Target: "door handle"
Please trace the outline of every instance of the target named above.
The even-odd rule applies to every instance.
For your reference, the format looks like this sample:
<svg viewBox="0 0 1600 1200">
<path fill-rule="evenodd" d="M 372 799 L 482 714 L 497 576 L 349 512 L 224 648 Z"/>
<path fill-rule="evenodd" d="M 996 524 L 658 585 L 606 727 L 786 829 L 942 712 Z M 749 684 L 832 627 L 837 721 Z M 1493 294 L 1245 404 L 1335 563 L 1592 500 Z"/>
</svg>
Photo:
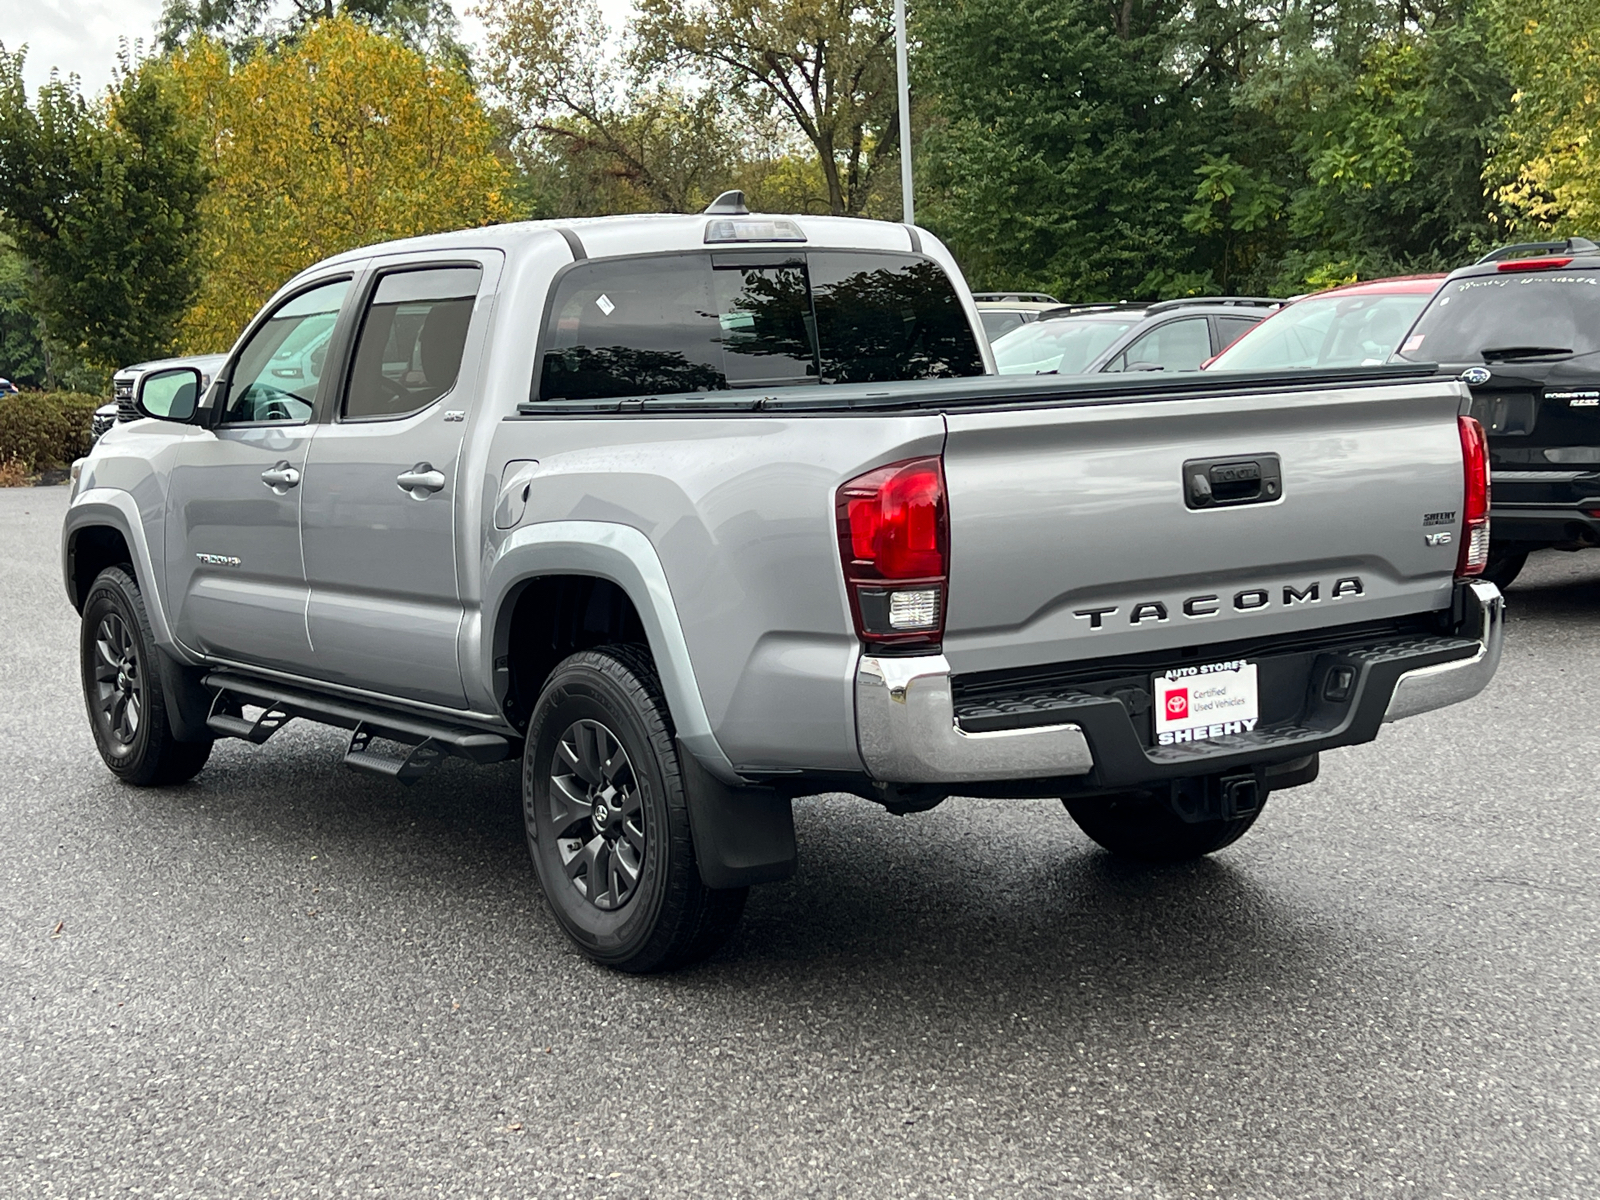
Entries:
<svg viewBox="0 0 1600 1200">
<path fill-rule="evenodd" d="M 301 473 L 286 461 L 281 461 L 262 473 L 261 480 L 278 495 L 284 495 L 290 489 L 298 485 L 301 478 Z"/>
<path fill-rule="evenodd" d="M 1190 460 L 1182 465 L 1187 508 L 1196 509 L 1275 502 L 1283 495 L 1281 463 L 1278 454 L 1257 454 L 1224 459 Z"/>
<path fill-rule="evenodd" d="M 421 462 L 397 476 L 397 485 L 417 500 L 424 500 L 430 495 L 443 489 L 446 485 L 445 476 L 428 462 Z"/>
</svg>

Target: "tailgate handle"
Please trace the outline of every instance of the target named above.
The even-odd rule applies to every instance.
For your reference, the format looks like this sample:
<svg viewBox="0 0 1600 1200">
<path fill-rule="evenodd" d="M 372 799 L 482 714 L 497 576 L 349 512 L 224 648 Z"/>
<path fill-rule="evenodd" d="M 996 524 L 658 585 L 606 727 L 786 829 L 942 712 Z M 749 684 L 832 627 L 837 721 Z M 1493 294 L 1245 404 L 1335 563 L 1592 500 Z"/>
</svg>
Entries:
<svg viewBox="0 0 1600 1200">
<path fill-rule="evenodd" d="M 1282 495 L 1281 463 L 1277 454 L 1253 454 L 1218 459 L 1190 460 L 1183 464 L 1184 492 L 1187 508 L 1194 509 L 1276 502 Z"/>
</svg>

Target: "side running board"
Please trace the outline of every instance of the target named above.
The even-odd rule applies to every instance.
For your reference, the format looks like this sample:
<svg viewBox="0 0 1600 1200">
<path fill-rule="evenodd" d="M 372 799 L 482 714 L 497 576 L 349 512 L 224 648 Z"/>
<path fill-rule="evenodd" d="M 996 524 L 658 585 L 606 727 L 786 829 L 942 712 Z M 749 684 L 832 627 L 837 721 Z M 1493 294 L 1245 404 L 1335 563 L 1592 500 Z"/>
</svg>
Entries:
<svg viewBox="0 0 1600 1200">
<path fill-rule="evenodd" d="M 236 737 L 260 745 L 296 717 L 353 731 L 344 760 L 347 766 L 390 777 L 408 785 L 448 755 L 479 763 L 503 761 L 513 753 L 510 740 L 505 736 L 446 724 L 341 698 L 334 698 L 221 669 L 209 673 L 202 682 L 216 693 L 206 724 L 219 737 Z M 399 744 L 400 754 L 385 753 L 373 745 L 374 740 Z M 259 716 L 252 720 L 243 715 L 244 705 L 262 708 Z"/>
</svg>

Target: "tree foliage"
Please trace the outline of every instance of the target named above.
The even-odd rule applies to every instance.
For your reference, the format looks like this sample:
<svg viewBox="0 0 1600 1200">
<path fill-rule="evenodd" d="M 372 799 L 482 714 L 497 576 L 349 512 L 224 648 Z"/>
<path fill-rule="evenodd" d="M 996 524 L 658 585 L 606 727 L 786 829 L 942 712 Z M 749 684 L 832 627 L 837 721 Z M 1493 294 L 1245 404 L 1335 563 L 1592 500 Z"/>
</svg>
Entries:
<svg viewBox="0 0 1600 1200">
<path fill-rule="evenodd" d="M 187 120 L 197 130 L 214 181 L 200 207 L 202 287 L 183 324 L 183 343 L 194 350 L 225 348 L 263 301 L 294 273 L 329 255 L 364 244 L 504 220 L 509 214 L 506 168 L 494 153 L 495 129 L 464 76 L 347 17 L 321 22 L 276 51 L 261 50 L 244 64 L 234 63 L 221 43 L 203 37 L 186 44 L 162 67 Z"/>
<path fill-rule="evenodd" d="M 458 39 L 459 23 L 448 0 L 291 0 L 283 16 L 274 0 L 165 0 L 157 28 L 157 41 L 168 54 L 198 35 L 222 41 L 239 60 L 246 60 L 262 49 L 273 49 L 302 35 L 318 23 L 342 16 L 357 21 L 414 49 L 466 67 L 470 55 Z"/>
<path fill-rule="evenodd" d="M 638 0 L 636 59 L 696 71 L 706 75 L 753 114 L 780 111 L 813 148 L 833 214 L 856 215 L 865 212 L 880 169 L 898 153 L 898 128 L 894 121 L 895 99 L 891 5 L 881 0 Z"/>
<path fill-rule="evenodd" d="M 160 354 L 173 344 L 180 320 L 197 288 L 195 216 L 208 178 L 200 153 L 171 90 L 154 70 L 138 69 L 125 74 L 101 102 L 90 104 L 72 82 L 52 77 L 30 105 L 23 79 L 24 53 L 7 54 L 0 46 L 0 212 L 18 251 L 31 264 L 29 306 L 42 319 L 46 338 L 71 357 L 102 371 Z"/>
<path fill-rule="evenodd" d="M 684 211 L 703 206 L 719 190 L 740 150 L 722 98 L 710 88 L 692 89 L 649 70 L 631 73 L 608 49 L 609 31 L 593 0 L 493 0 L 477 10 L 488 30 L 487 76 L 501 95 L 517 146 L 546 187 L 532 205 L 537 213 L 647 210 Z"/>
<path fill-rule="evenodd" d="M 1517 91 L 1502 158 L 1490 166 L 1490 177 L 1500 179 L 1499 197 L 1511 209 L 1517 228 L 1531 234 L 1581 234 L 1593 237 L 1600 228 L 1600 8 L 1591 0 L 1489 0 L 1495 42 L 1508 61 Z"/>
<path fill-rule="evenodd" d="M 1505 63 L 1475 0 L 1028 0 L 934 0 L 920 11 L 920 83 L 935 117 L 919 149 L 924 160 L 922 210 L 959 248 L 983 283 L 1047 286 L 1084 299 L 1222 290 L 1291 291 L 1348 278 L 1452 266 L 1497 235 L 1498 208 L 1481 181 L 1511 99 Z"/>
</svg>

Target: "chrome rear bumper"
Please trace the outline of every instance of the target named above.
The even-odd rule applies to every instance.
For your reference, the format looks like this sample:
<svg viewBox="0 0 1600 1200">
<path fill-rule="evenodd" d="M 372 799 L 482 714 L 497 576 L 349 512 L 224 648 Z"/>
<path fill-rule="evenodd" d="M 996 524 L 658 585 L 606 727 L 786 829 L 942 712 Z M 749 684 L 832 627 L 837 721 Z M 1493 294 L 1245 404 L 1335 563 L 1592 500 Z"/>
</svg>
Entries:
<svg viewBox="0 0 1600 1200">
<path fill-rule="evenodd" d="M 1461 633 L 1478 638 L 1481 648 L 1473 657 L 1410 671 L 1401 676 L 1395 687 L 1384 717 L 1386 723 L 1462 702 L 1475 696 L 1485 688 L 1496 672 L 1501 655 L 1504 632 L 1504 599 L 1496 585 L 1483 581 L 1476 581 L 1465 586 L 1469 603 Z"/>
<path fill-rule="evenodd" d="M 862 656 L 856 676 L 857 729 L 861 752 L 871 777 L 884 781 L 915 783 L 1040 778 L 1086 774 L 1094 762 L 1083 729 L 1071 723 L 975 734 L 962 731 L 955 722 L 949 663 L 942 655 L 902 658 Z"/>
<path fill-rule="evenodd" d="M 1104 759 L 1096 776 L 1102 783 L 1135 783 L 1184 771 L 1197 774 L 1370 740 L 1381 722 L 1393 721 L 1467 700 L 1484 689 L 1498 667 L 1504 631 L 1504 601 L 1495 585 L 1475 581 L 1460 588 L 1456 638 L 1478 640 L 1478 650 L 1470 656 L 1401 671 L 1405 657 L 1390 654 L 1386 673 L 1363 673 L 1364 683 L 1347 716 L 1326 729 L 1271 730 L 1201 746 L 1140 750 L 1127 712 L 1117 701 L 1084 695 L 1086 706 L 1071 713 L 1083 723 L 1053 723 L 982 732 L 965 731 L 956 720 L 950 665 L 943 655 L 904 657 L 862 655 L 854 678 L 858 745 L 868 773 L 878 782 L 934 784 L 1085 776 L 1096 768 L 1096 746 Z"/>
</svg>

